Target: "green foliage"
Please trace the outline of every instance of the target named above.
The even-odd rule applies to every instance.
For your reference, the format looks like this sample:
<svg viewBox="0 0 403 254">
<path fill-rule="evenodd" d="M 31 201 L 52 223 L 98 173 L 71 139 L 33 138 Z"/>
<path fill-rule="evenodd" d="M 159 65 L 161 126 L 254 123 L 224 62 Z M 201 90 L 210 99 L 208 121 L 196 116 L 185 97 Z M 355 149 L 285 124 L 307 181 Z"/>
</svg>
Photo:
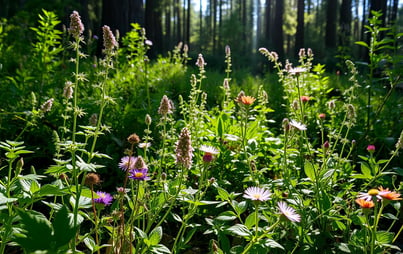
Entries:
<svg viewBox="0 0 403 254">
<path fill-rule="evenodd" d="M 166 55 L 150 62 L 146 54 L 151 46 L 144 30 L 137 24 L 132 25 L 133 30 L 122 38 L 123 46 L 114 45 L 103 49 L 102 56 L 87 55 L 93 49 L 84 47 L 85 37 L 81 34 L 64 34 L 57 29 L 59 22 L 54 12 L 42 11 L 37 27 L 32 27 L 34 42 L 25 46 L 30 49 L 17 54 L 30 56 L 18 59 L 20 67 L 14 70 L 7 64 L 0 78 L 7 86 L 0 87 L 7 107 L 1 107 L 1 138 L 8 141 L 0 142 L 0 254 L 12 251 L 59 253 L 81 252 L 102 253 L 184 253 L 197 246 L 204 253 L 323 253 L 374 253 L 398 250 L 396 242 L 402 230 L 396 229 L 400 215 L 401 168 L 399 155 L 403 146 L 403 134 L 397 135 L 403 124 L 394 118 L 402 98 L 395 88 L 400 79 L 397 71 L 388 67 L 382 74 L 391 86 L 390 92 L 373 89 L 372 102 L 380 105 L 371 118 L 384 121 L 382 127 L 370 121 L 370 131 L 363 133 L 366 126 L 364 85 L 381 83 L 383 79 L 363 73 L 352 60 L 346 60 L 346 72 L 337 76 L 328 74 L 325 65 L 314 62 L 313 51 L 302 49 L 296 64 L 281 61 L 276 53 L 261 47 L 260 51 L 272 63 L 276 73 L 255 77 L 245 71 L 232 71 L 232 51 L 226 47 L 224 74 L 212 69 L 201 53 L 196 60 L 196 67 L 189 67 L 188 45 L 179 44 Z M 397 45 L 397 33 L 393 40 L 384 43 L 374 39 L 372 44 L 358 43 L 375 50 L 372 56 L 373 70 L 386 58 L 389 64 L 397 61 L 387 45 Z M 19 50 L 7 44 L 14 27 L 2 22 L 0 33 L 1 59 L 6 59 L 11 50 Z M 370 29 L 378 29 L 376 14 Z M 28 96 L 20 101 L 7 95 Z M 46 156 L 46 162 L 37 160 Z M 64 61 L 70 57 L 71 65 Z M 106 29 L 105 35 L 113 37 Z"/>
</svg>

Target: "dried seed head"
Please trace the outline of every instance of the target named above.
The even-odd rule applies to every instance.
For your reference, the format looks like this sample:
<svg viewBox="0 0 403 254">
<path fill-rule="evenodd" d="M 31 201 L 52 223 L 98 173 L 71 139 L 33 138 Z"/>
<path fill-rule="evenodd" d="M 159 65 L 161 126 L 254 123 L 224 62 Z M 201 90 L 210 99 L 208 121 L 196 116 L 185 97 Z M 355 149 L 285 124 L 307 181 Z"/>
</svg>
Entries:
<svg viewBox="0 0 403 254">
<path fill-rule="evenodd" d="M 141 157 L 143 156 L 138 156 L 134 164 L 134 168 L 137 169 L 143 169 L 147 168 L 147 166 L 143 158 Z"/>
<path fill-rule="evenodd" d="M 85 180 L 85 184 L 89 186 L 97 185 L 100 184 L 101 181 L 99 175 L 95 173 L 88 173 L 86 176 Z"/>
<path fill-rule="evenodd" d="M 138 144 L 140 141 L 140 139 L 138 135 L 134 133 L 130 135 L 127 139 L 129 143 L 133 145 L 134 144 Z"/>
</svg>

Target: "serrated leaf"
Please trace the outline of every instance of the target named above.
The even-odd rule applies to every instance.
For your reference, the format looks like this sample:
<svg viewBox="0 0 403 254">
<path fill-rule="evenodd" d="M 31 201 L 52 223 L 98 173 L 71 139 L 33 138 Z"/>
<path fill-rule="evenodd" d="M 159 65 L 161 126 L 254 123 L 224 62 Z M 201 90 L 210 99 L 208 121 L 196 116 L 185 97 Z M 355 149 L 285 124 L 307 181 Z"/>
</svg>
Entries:
<svg viewBox="0 0 403 254">
<path fill-rule="evenodd" d="M 50 250 L 50 240 L 52 236 L 52 228 L 50 223 L 45 216 L 41 213 L 34 211 L 25 211 L 21 209 L 17 209 L 17 214 L 21 217 L 21 221 L 22 227 L 26 232 L 24 236 L 18 237 L 15 240 L 23 249 L 30 253 L 39 250 Z"/>
<path fill-rule="evenodd" d="M 67 206 L 63 205 L 57 212 L 55 216 L 55 218 L 52 224 L 53 224 L 54 234 L 53 236 L 54 246 L 51 246 L 56 250 L 65 245 L 75 236 L 76 231 L 74 227 L 74 222 L 69 219 Z"/>
</svg>

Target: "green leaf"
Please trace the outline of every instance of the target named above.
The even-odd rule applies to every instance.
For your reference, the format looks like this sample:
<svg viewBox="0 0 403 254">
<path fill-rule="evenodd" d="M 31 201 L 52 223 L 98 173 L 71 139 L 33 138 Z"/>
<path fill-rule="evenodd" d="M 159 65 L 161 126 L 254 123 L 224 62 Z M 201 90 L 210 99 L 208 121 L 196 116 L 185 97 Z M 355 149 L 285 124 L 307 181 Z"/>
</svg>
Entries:
<svg viewBox="0 0 403 254">
<path fill-rule="evenodd" d="M 18 236 L 15 240 L 22 248 L 28 252 L 33 252 L 39 250 L 50 250 L 50 241 L 48 240 L 52 238 L 52 228 L 50 223 L 45 216 L 41 213 L 34 211 L 25 211 L 21 209 L 17 209 L 17 212 L 21 219 L 22 227 L 25 231 L 24 235 Z"/>
<path fill-rule="evenodd" d="M 266 239 L 265 237 L 264 242 L 265 247 L 273 249 L 274 248 L 278 248 L 284 250 L 284 247 L 282 245 L 275 241 L 271 239 L 267 238 Z"/>
<path fill-rule="evenodd" d="M 229 198 L 229 193 L 224 189 L 218 186 L 216 187 L 218 192 L 219 198 L 221 198 L 223 200 L 228 200 Z"/>
<path fill-rule="evenodd" d="M 149 246 L 157 245 L 161 240 L 162 238 L 163 231 L 161 226 L 158 227 L 153 229 L 149 235 Z"/>
<path fill-rule="evenodd" d="M 256 212 L 251 213 L 246 219 L 245 222 L 245 226 L 249 229 L 251 229 L 255 224 L 257 215 Z"/>
<path fill-rule="evenodd" d="M 19 199 L 15 198 L 7 198 L 4 194 L 0 192 L 0 205 L 1 205 L 17 201 Z"/>
<path fill-rule="evenodd" d="M 240 224 L 235 224 L 237 225 L 232 226 L 227 229 L 227 231 L 235 235 L 244 237 L 248 237 L 252 236 L 252 232 L 244 225 Z"/>
<path fill-rule="evenodd" d="M 67 244 L 71 239 L 75 236 L 76 230 L 74 226 L 74 222 L 69 219 L 67 206 L 63 205 L 59 211 L 57 211 L 55 218 L 53 222 L 53 227 L 54 231 L 53 240 L 54 242 L 52 247 L 56 250 Z"/>
<path fill-rule="evenodd" d="M 236 213 L 239 215 L 246 211 L 247 207 L 247 202 L 245 201 L 238 202 L 234 200 L 233 199 L 232 204 Z"/>
<path fill-rule="evenodd" d="M 367 48 L 369 48 L 368 44 L 366 42 L 362 41 L 358 41 L 356 42 L 355 43 L 355 44 L 363 46 Z"/>
<path fill-rule="evenodd" d="M 42 186 L 38 192 L 36 193 L 34 193 L 40 197 L 47 196 L 62 196 L 70 192 L 65 188 L 62 189 L 57 186 L 49 184 L 45 184 L 47 185 Z"/>
<path fill-rule="evenodd" d="M 236 219 L 237 218 L 236 214 L 232 211 L 227 211 L 223 212 L 216 217 L 215 220 L 226 221 L 231 221 Z"/>
<path fill-rule="evenodd" d="M 362 174 L 368 178 L 368 179 L 372 178 L 372 175 L 371 170 L 368 164 L 364 162 L 361 162 L 361 170 Z"/>
<path fill-rule="evenodd" d="M 162 244 L 157 244 L 159 245 L 153 246 L 149 250 L 153 253 L 161 254 L 166 253 L 171 253 L 171 252 L 166 246 Z"/>
<path fill-rule="evenodd" d="M 390 244 L 392 241 L 394 237 L 394 233 L 385 231 L 380 231 L 376 232 L 376 237 L 377 241 L 381 244 Z"/>
<path fill-rule="evenodd" d="M 311 162 L 307 161 L 306 161 L 304 165 L 304 171 L 306 175 L 311 181 L 315 181 L 315 179 L 316 179 L 314 166 Z"/>
</svg>

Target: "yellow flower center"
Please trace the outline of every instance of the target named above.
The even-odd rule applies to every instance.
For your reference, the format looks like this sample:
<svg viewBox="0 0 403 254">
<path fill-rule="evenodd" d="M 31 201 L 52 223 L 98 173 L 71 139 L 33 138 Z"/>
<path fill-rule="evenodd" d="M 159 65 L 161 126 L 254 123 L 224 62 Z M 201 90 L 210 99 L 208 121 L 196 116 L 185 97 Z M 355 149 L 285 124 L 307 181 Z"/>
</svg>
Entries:
<svg viewBox="0 0 403 254">
<path fill-rule="evenodd" d="M 375 196 L 379 194 L 379 191 L 376 189 L 371 189 L 368 191 L 368 195 Z"/>
<path fill-rule="evenodd" d="M 254 198 L 259 199 L 261 198 L 261 195 L 257 193 L 253 195 Z"/>
<path fill-rule="evenodd" d="M 135 175 L 135 177 L 139 178 L 143 177 L 143 173 L 141 172 L 136 172 Z"/>
</svg>

